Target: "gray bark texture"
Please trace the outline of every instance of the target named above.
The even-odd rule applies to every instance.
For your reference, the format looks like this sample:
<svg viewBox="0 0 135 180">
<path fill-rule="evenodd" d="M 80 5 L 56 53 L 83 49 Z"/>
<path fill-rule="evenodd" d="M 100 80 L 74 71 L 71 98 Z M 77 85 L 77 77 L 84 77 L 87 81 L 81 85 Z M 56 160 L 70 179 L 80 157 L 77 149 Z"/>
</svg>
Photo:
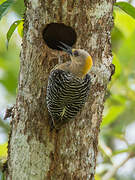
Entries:
<svg viewBox="0 0 135 180">
<path fill-rule="evenodd" d="M 94 180 L 98 142 L 99 129 L 102 118 L 104 99 L 105 93 L 111 74 L 112 53 L 111 52 L 111 34 L 110 34 L 113 24 L 113 19 L 112 15 L 113 7 L 113 0 L 57 0 L 28 0 L 24 3 L 26 4 L 26 9 L 24 27 L 24 34 L 22 46 L 18 87 L 18 91 L 14 113 L 11 124 L 11 132 L 9 137 L 8 156 L 6 175 L 7 180 Z M 75 120 L 64 125 L 58 133 L 54 130 L 50 133 L 48 113 L 46 105 L 46 90 L 49 72 L 58 63 L 58 59 L 53 50 L 49 49 L 45 44 L 42 37 L 42 32 L 46 25 L 53 22 L 64 23 L 71 26 L 76 30 L 78 38 L 75 47 L 84 49 L 89 52 L 94 60 L 95 64 L 90 73 L 92 80 L 90 95 L 82 111 L 80 112 Z"/>
</svg>

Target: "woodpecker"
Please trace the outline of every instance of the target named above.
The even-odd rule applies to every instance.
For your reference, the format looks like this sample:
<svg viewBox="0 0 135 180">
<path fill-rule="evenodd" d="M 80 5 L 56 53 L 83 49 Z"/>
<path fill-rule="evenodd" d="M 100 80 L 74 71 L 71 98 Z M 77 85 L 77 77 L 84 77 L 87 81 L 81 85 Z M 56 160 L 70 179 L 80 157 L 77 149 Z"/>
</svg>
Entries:
<svg viewBox="0 0 135 180">
<path fill-rule="evenodd" d="M 88 73 L 92 67 L 93 63 L 92 59 L 88 52 L 82 49 L 73 49 L 69 46 L 62 42 L 60 42 L 59 48 L 64 51 L 70 55 L 71 61 L 68 61 L 64 63 L 57 65 L 52 70 L 49 76 L 47 90 L 46 103 L 47 101 L 47 107 L 52 119 L 51 126 L 51 128 L 55 128 L 58 129 L 64 124 L 75 118 L 77 114 L 82 108 L 86 101 L 90 90 L 90 76 Z"/>
</svg>

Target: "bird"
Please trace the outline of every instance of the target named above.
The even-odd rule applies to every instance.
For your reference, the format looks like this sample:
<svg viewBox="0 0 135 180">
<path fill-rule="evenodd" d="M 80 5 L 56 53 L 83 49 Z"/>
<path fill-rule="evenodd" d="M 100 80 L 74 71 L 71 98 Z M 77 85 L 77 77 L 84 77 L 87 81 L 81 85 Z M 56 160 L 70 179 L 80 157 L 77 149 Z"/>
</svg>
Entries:
<svg viewBox="0 0 135 180">
<path fill-rule="evenodd" d="M 59 46 L 58 47 L 63 51 L 70 55 L 70 61 L 68 61 L 64 63 L 56 65 L 51 71 L 48 79 L 47 92 L 46 98 L 47 106 L 51 119 L 50 123 L 51 129 L 56 128 L 54 129 L 59 129 L 66 123 L 67 123 L 75 118 L 80 110 L 81 110 L 87 100 L 90 91 L 91 79 L 89 73 L 90 69 L 92 68 L 93 62 L 92 58 L 88 52 L 83 49 L 75 49 L 66 44 L 62 42 L 59 42 Z"/>
</svg>

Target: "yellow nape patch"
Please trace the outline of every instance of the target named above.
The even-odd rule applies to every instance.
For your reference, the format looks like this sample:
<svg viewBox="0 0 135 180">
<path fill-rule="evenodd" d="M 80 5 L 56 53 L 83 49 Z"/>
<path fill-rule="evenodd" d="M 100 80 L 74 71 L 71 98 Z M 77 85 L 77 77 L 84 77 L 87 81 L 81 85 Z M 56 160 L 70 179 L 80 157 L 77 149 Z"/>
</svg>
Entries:
<svg viewBox="0 0 135 180">
<path fill-rule="evenodd" d="M 86 75 L 91 68 L 93 64 L 93 62 L 91 56 L 88 56 L 85 61 L 85 64 L 83 70 L 83 74 Z"/>
</svg>

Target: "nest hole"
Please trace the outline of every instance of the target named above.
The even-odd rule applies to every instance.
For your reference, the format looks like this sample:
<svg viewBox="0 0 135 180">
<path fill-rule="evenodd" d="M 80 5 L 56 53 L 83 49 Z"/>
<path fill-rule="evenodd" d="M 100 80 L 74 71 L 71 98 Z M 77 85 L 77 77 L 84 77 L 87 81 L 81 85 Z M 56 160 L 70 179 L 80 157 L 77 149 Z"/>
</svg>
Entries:
<svg viewBox="0 0 135 180">
<path fill-rule="evenodd" d="M 77 38 L 77 35 L 74 29 L 70 26 L 68 26 L 63 23 L 49 23 L 51 24 L 47 24 L 43 31 L 43 38 L 45 42 L 48 47 L 54 50 L 58 50 L 61 51 L 60 47 L 59 49 L 60 42 L 62 42 L 72 47 L 76 42 Z"/>
</svg>

